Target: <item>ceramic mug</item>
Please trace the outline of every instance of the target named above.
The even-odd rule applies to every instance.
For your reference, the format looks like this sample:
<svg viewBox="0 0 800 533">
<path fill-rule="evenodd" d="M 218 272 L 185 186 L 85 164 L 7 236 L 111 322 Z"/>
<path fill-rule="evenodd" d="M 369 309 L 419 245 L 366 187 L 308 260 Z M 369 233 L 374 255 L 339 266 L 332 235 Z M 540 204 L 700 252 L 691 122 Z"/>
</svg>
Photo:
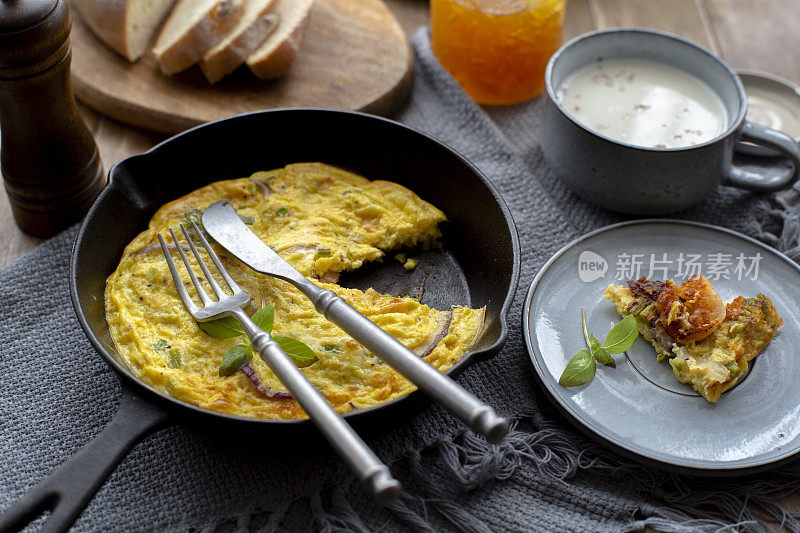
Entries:
<svg viewBox="0 0 800 533">
<path fill-rule="evenodd" d="M 742 84 L 735 72 L 716 56 L 694 43 L 673 35 L 642 29 L 610 29 L 585 34 L 564 45 L 549 61 L 545 75 L 546 96 L 543 105 L 542 149 L 546 160 L 554 174 L 570 189 L 587 200 L 608 209 L 636 215 L 655 215 L 678 211 L 698 203 L 720 184 L 765 192 L 789 188 L 800 176 L 800 146 L 790 137 L 780 132 L 746 121 L 746 95 Z M 633 58 L 660 62 L 683 70 L 704 81 L 721 99 L 728 114 L 728 125 L 721 134 L 705 143 L 679 148 L 647 148 L 616 141 L 590 129 L 570 116 L 556 98 L 556 93 L 567 76 L 581 68 L 597 61 L 617 58 Z M 732 164 L 734 149 L 739 140 L 774 149 L 786 158 L 769 158 L 746 168 Z"/>
</svg>

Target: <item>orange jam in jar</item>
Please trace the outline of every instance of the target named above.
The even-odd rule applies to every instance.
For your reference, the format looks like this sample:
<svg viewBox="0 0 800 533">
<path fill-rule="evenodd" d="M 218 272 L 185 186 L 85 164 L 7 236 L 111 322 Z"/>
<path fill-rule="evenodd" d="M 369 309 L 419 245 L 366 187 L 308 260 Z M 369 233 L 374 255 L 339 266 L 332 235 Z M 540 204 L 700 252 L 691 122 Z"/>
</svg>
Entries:
<svg viewBox="0 0 800 533">
<path fill-rule="evenodd" d="M 550 57 L 560 46 L 566 0 L 430 0 L 432 48 L 442 64 L 455 78 L 472 98 L 482 104 L 501 105 L 521 102 L 537 96 L 543 89 L 545 67 Z"/>
</svg>

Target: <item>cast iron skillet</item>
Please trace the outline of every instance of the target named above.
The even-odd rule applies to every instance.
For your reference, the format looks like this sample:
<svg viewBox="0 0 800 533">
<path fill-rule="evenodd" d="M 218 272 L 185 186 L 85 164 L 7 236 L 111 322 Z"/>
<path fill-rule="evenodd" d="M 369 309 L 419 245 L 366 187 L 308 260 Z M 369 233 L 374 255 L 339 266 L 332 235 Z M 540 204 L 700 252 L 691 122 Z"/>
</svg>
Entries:
<svg viewBox="0 0 800 533">
<path fill-rule="evenodd" d="M 255 171 L 277 168 L 289 163 L 319 161 L 348 169 L 373 179 L 386 179 L 402 184 L 445 211 L 450 221 L 443 225 L 444 251 L 422 253 L 419 267 L 410 275 L 394 260 L 342 278 L 341 284 L 393 293 L 422 292 L 422 302 L 445 310 L 452 304 L 487 306 L 485 331 L 472 352 L 450 370 L 451 376 L 480 358 L 496 353 L 507 338 L 506 318 L 518 281 L 520 255 L 517 233 L 510 212 L 497 191 L 472 163 L 434 138 L 394 122 L 366 114 L 314 109 L 262 111 L 233 117 L 193 128 L 164 142 L 145 153 L 122 160 L 111 169 L 107 186 L 84 219 L 74 244 L 70 266 L 70 293 L 79 320 L 94 348 L 121 378 L 121 403 L 113 420 L 96 438 L 33 489 L 0 518 L 0 531 L 20 528 L 47 508 L 52 510 L 42 531 L 64 531 L 72 524 L 99 487 L 132 446 L 160 426 L 197 419 L 206 427 L 213 423 L 285 437 L 312 428 L 308 421 L 255 419 L 222 414 L 184 403 L 160 392 L 138 380 L 119 357 L 110 336 L 104 313 L 104 290 L 107 277 L 115 270 L 124 248 L 145 227 L 157 207 L 213 181 L 247 176 Z M 404 397 L 383 405 L 346 414 L 350 423 L 363 429 L 362 420 L 376 421 L 375 412 L 414 406 L 420 402 Z"/>
</svg>

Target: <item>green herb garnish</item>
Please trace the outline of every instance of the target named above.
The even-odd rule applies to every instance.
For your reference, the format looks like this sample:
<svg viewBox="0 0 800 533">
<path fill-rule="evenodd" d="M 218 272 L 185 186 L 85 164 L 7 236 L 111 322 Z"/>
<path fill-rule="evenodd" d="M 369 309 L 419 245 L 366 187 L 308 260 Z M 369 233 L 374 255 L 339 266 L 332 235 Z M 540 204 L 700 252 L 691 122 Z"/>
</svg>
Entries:
<svg viewBox="0 0 800 533">
<path fill-rule="evenodd" d="M 153 349 L 157 351 L 162 351 L 166 349 L 169 345 L 167 341 L 163 339 L 158 339 L 156 343 L 153 344 Z"/>
<path fill-rule="evenodd" d="M 559 380 L 559 384 L 568 387 L 578 386 L 589 382 L 594 376 L 596 368 L 595 360 L 591 353 L 586 349 L 582 349 L 573 356 L 568 363 Z"/>
<path fill-rule="evenodd" d="M 221 376 L 228 376 L 232 375 L 250 362 L 255 351 L 248 339 L 244 330 L 236 320 L 230 317 L 225 317 L 211 321 L 198 323 L 199 328 L 212 337 L 223 338 L 243 337 L 244 343 L 231 347 L 225 355 L 219 371 Z M 287 336 L 275 334 L 271 338 L 280 345 L 286 355 L 291 358 L 298 367 L 305 367 L 315 362 L 317 358 L 313 351 L 305 343 Z M 272 332 L 274 318 L 275 304 L 269 304 L 253 314 L 251 318 L 259 328 L 268 333 Z"/>
<path fill-rule="evenodd" d="M 272 337 L 274 341 L 278 343 L 286 355 L 290 357 L 294 361 L 297 366 L 302 368 L 310 365 L 317 361 L 317 357 L 308 345 L 298 340 L 284 335 L 274 334 Z"/>
<path fill-rule="evenodd" d="M 325 344 L 324 346 L 323 344 L 323 349 L 326 351 L 338 351 L 336 346 L 331 344 Z"/>
<path fill-rule="evenodd" d="M 615 354 L 622 353 L 631 347 L 638 336 L 638 329 L 634 315 L 627 315 L 617 324 L 610 330 L 602 347 L 610 353 Z"/>
<path fill-rule="evenodd" d="M 181 368 L 182 363 L 180 351 L 177 349 L 171 349 L 168 352 L 170 368 L 177 369 Z"/>
<path fill-rule="evenodd" d="M 284 216 L 288 214 L 288 209 L 285 207 L 281 207 L 277 209 L 276 214 L 279 216 Z"/>
<path fill-rule="evenodd" d="M 194 208 L 189 210 L 185 211 L 184 216 L 185 220 L 190 226 L 192 222 L 195 222 L 201 230 L 204 230 L 204 226 L 202 222 L 202 217 L 203 211 Z M 216 243 L 215 239 L 209 235 L 204 232 L 204 235 L 208 243 L 212 244 Z M 202 241 L 196 236 L 194 236 L 193 240 L 197 246 L 202 246 Z"/>
<path fill-rule="evenodd" d="M 187 223 L 195 222 L 200 225 L 202 221 L 202 213 L 199 209 L 194 208 L 194 209 L 188 210 L 184 213 L 184 217 Z"/>
<path fill-rule="evenodd" d="M 247 335 L 246 333 L 239 323 L 231 317 L 226 317 L 206 322 L 197 322 L 200 329 L 209 335 L 216 338 L 230 338 Z"/>
<path fill-rule="evenodd" d="M 268 333 L 272 331 L 274 317 L 275 303 L 266 306 L 256 312 L 251 318 L 260 328 Z"/>
<path fill-rule="evenodd" d="M 219 375 L 222 377 L 230 376 L 234 374 L 251 361 L 253 356 L 253 350 L 251 345 L 240 344 L 231 347 L 224 356 L 219 369 Z"/>
<path fill-rule="evenodd" d="M 602 347 L 599 340 L 592 334 L 590 334 L 590 350 L 594 358 L 601 364 L 615 368 L 616 365 L 614 359 L 608 351 Z"/>
<path fill-rule="evenodd" d="M 255 223 L 255 219 L 253 216 L 245 215 L 241 215 L 240 213 L 239 217 L 245 225 L 252 225 Z"/>
<path fill-rule="evenodd" d="M 318 256 L 323 257 L 328 257 L 332 256 L 332 252 L 330 248 L 318 248 L 317 253 Z"/>
<path fill-rule="evenodd" d="M 569 361 L 559 380 L 559 384 L 568 387 L 584 385 L 593 379 L 596 371 L 596 362 L 612 367 L 617 366 L 611 354 L 617 354 L 622 353 L 631 347 L 638 336 L 638 329 L 634 315 L 627 315 L 609 331 L 603 344 L 592 334 L 588 332 L 586 324 L 585 309 L 582 309 L 582 320 L 585 342 L 589 349 L 583 349 L 577 352 Z"/>
</svg>

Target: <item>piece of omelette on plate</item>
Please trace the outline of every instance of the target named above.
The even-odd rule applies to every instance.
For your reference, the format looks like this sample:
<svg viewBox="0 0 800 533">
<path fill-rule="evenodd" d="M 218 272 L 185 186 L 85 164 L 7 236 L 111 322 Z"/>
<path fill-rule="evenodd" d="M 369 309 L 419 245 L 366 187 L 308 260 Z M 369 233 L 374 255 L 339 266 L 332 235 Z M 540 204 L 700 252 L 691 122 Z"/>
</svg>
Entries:
<svg viewBox="0 0 800 533">
<path fill-rule="evenodd" d="M 220 376 L 220 365 L 226 351 L 243 339 L 211 337 L 201 330 L 185 308 L 174 285 L 156 235 L 169 236 L 168 228 L 190 221 L 199 222 L 203 209 L 222 198 L 232 202 L 242 220 L 266 243 L 316 284 L 333 291 L 442 372 L 450 368 L 468 352 L 483 329 L 485 310 L 456 306 L 446 310 L 435 310 L 408 296 L 398 297 L 336 286 L 340 272 L 357 269 L 366 262 L 382 259 L 387 251 L 400 248 L 435 246 L 441 234 L 437 226 L 446 219 L 444 213 L 399 184 L 371 180 L 322 163 L 301 163 L 243 178 L 212 183 L 162 207 L 155 213 L 148 227 L 127 246 L 117 269 L 106 281 L 106 313 L 111 335 L 123 359 L 143 381 L 181 400 L 219 412 L 262 418 L 305 418 L 305 414 L 262 359 L 254 357 L 246 369 L 229 376 Z M 232 276 L 254 300 L 246 311 L 251 315 L 268 304 L 275 304 L 273 333 L 294 337 L 310 347 L 318 360 L 301 370 L 340 413 L 376 405 L 414 391 L 416 387 L 317 312 L 310 301 L 291 284 L 250 270 L 217 245 L 215 249 Z M 184 268 L 178 268 L 187 286 L 192 287 Z M 187 254 L 194 267 L 199 272 L 192 254 Z"/>
<path fill-rule="evenodd" d="M 709 402 L 716 403 L 721 394 L 741 381 L 749 371 L 751 361 L 766 347 L 783 323 L 770 299 L 761 293 L 752 298 L 738 297 L 726 305 L 705 276 L 696 275 L 689 278 L 680 286 L 671 280 L 657 281 L 642 277 L 623 286 L 608 285 L 603 295 L 613 302 L 621 316 L 633 315 L 637 319 L 638 328 L 643 337 L 654 346 L 659 361 L 667 358 L 678 381 L 690 385 Z"/>
</svg>

